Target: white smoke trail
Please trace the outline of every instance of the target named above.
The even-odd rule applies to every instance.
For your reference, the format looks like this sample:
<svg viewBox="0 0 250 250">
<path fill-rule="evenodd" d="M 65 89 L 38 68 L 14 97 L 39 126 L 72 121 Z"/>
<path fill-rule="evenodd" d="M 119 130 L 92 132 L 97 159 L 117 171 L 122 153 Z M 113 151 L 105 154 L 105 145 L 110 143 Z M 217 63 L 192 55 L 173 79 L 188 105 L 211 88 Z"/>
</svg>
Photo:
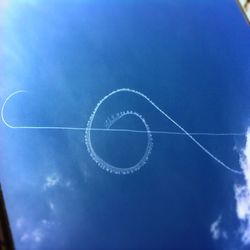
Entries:
<svg viewBox="0 0 250 250">
<path fill-rule="evenodd" d="M 122 88 L 114 91 L 105 96 L 99 101 L 90 117 L 86 127 L 85 128 L 77 127 L 43 126 L 14 126 L 7 122 L 4 116 L 4 110 L 7 103 L 14 96 L 20 93 L 23 93 L 27 91 L 21 90 L 17 91 L 8 96 L 3 104 L 1 111 L 1 118 L 3 123 L 8 127 L 12 129 L 24 129 L 59 130 L 76 130 L 85 131 L 85 142 L 88 150 L 90 154 L 94 161 L 105 170 L 119 174 L 125 174 L 134 172 L 135 170 L 139 170 L 146 162 L 151 151 L 152 147 L 152 134 L 156 134 L 179 135 L 186 136 L 189 138 L 203 151 L 220 165 L 229 171 L 236 174 L 242 174 L 242 172 L 234 169 L 230 167 L 218 158 L 213 154 L 193 137 L 194 135 L 199 136 L 244 136 L 244 133 L 189 133 L 180 125 L 149 98 L 141 92 L 132 89 L 126 88 Z M 99 108 L 107 99 L 116 94 L 121 92 L 126 92 L 134 94 L 139 96 L 145 99 L 149 103 L 158 111 L 178 128 L 182 132 L 158 131 L 151 131 L 149 127 L 144 119 L 141 115 L 136 112 L 132 111 L 127 111 L 123 114 L 128 116 L 128 114 L 137 116 L 142 122 L 144 124 L 145 130 L 118 129 L 106 128 L 96 128 L 92 127 L 92 123 Z M 121 132 L 140 133 L 146 133 L 148 138 L 148 143 L 144 155 L 138 163 L 131 167 L 125 168 L 120 168 L 113 166 L 105 161 L 100 157 L 96 153 L 93 148 L 91 141 L 91 131 Z"/>
</svg>

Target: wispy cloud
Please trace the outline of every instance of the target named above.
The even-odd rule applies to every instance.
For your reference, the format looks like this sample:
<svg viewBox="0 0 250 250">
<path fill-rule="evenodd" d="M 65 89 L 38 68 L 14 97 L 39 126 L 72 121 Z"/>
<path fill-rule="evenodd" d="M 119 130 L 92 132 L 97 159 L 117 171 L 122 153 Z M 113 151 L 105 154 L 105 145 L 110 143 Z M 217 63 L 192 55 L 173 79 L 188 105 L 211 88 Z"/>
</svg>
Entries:
<svg viewBox="0 0 250 250">
<path fill-rule="evenodd" d="M 241 185 L 235 185 L 234 191 L 235 189 L 236 208 L 237 216 L 241 223 L 240 230 L 242 243 L 246 245 L 250 245 L 250 128 L 249 128 L 246 135 L 246 144 L 240 154 L 240 164 L 244 174 L 244 183 Z"/>
<path fill-rule="evenodd" d="M 17 219 L 16 224 L 16 228 L 21 229 L 23 226 L 25 222 L 25 219 L 22 217 L 21 217 Z"/>
<path fill-rule="evenodd" d="M 57 173 L 53 173 L 53 174 L 47 176 L 45 180 L 45 182 L 43 186 L 43 189 L 46 190 L 46 189 L 54 187 L 59 184 L 60 180 L 60 178 L 58 174 Z"/>
<path fill-rule="evenodd" d="M 25 233 L 22 234 L 20 238 L 21 243 L 22 242 L 26 241 L 30 239 L 30 235 L 29 234 L 25 232 Z"/>
<path fill-rule="evenodd" d="M 30 221 L 24 218 L 25 217 L 21 217 L 17 219 L 16 223 L 16 227 L 20 233 L 20 241 L 23 242 L 31 242 L 38 243 L 42 241 L 44 237 L 43 228 L 43 223 L 38 223 L 42 225 L 40 226 L 36 226 L 34 229 L 31 225 Z"/>
<path fill-rule="evenodd" d="M 41 242 L 44 236 L 40 229 L 35 229 L 32 233 L 31 235 L 33 240 L 36 242 Z"/>
<path fill-rule="evenodd" d="M 39 243 L 43 240 L 44 236 L 44 235 L 41 231 L 40 229 L 35 229 L 34 231 L 27 233 L 29 232 L 25 232 L 21 235 L 20 240 L 21 242 L 25 242 L 29 241 L 37 243 Z"/>
<path fill-rule="evenodd" d="M 55 204 L 54 203 L 50 201 L 48 204 L 51 211 L 55 211 Z"/>
<path fill-rule="evenodd" d="M 222 217 L 221 215 L 211 224 L 210 229 L 210 231 L 212 235 L 212 238 L 215 240 L 217 240 L 221 238 L 227 239 L 228 237 L 226 231 L 222 230 L 221 225 Z"/>
<path fill-rule="evenodd" d="M 19 239 L 21 243 L 26 244 L 36 244 L 40 243 L 44 240 L 47 233 L 48 233 L 48 229 L 55 225 L 55 222 L 50 220 L 44 219 L 41 220 L 36 223 L 32 222 L 29 218 L 21 217 L 17 219 L 16 223 L 16 227 L 19 233 Z"/>
<path fill-rule="evenodd" d="M 59 175 L 58 173 L 54 172 L 45 177 L 44 183 L 42 185 L 42 190 L 45 191 L 52 188 L 58 187 L 62 188 L 66 188 L 68 190 L 74 190 L 74 182 L 71 180 L 66 178 L 66 179 Z"/>
</svg>

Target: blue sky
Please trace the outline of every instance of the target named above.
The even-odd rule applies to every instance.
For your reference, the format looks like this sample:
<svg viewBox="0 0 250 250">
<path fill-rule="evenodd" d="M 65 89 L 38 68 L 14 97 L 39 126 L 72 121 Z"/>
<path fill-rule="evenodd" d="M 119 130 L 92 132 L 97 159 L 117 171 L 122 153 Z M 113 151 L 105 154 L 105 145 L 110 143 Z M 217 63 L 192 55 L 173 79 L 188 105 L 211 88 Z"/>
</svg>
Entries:
<svg viewBox="0 0 250 250">
<path fill-rule="evenodd" d="M 7 1 L 2 12 L 1 70 L 0 97 L 1 105 L 10 93 L 22 89 L 28 92 L 15 96 L 6 107 L 5 117 L 12 124 L 19 126 L 48 126 L 85 127 L 98 101 L 112 91 L 121 88 L 130 88 L 143 92 L 189 132 L 236 132 L 245 133 L 246 137 L 212 137 L 200 136 L 194 137 L 213 154 L 234 169 L 242 170 L 245 175 L 239 176 L 226 171 L 185 136 L 153 135 L 153 148 L 147 163 L 137 172 L 128 176 L 113 175 L 104 171 L 92 160 L 84 143 L 84 131 L 51 131 L 10 129 L 0 123 L 1 143 L 1 178 L 15 241 L 17 249 L 85 249 L 101 247 L 111 248 L 130 247 L 140 248 L 147 247 L 230 249 L 248 249 L 250 241 L 249 129 L 249 60 L 250 56 L 249 45 L 250 31 L 236 3 L 228 0 L 218 1 L 151 1 L 142 2 L 126 1 L 21 1 Z M 108 162 L 120 167 L 129 166 L 139 160 L 145 149 L 146 135 L 110 134 L 103 132 L 92 132 L 93 144 L 98 154 Z M 180 131 L 144 100 L 132 95 L 121 94 L 110 98 L 99 111 L 94 126 L 105 127 L 105 120 L 120 112 L 130 110 L 137 112 L 144 117 L 151 130 Z M 134 115 L 122 118 L 115 124 L 115 128 L 143 129 L 143 125 Z"/>
</svg>

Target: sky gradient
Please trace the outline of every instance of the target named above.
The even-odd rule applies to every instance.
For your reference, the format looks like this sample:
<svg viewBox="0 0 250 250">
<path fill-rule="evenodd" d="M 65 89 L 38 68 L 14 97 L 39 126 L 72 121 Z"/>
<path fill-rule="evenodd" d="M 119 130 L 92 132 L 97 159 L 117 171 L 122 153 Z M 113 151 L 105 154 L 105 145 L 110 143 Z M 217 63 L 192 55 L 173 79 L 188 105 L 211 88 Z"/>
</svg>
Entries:
<svg viewBox="0 0 250 250">
<path fill-rule="evenodd" d="M 250 111 L 250 52 L 249 47 L 250 31 L 235 1 L 226 0 L 216 1 L 142 1 L 26 1 L 2 1 L 1 9 L 0 80 L 0 100 L 1 106 L 10 94 L 18 90 L 28 91 L 14 97 L 6 107 L 5 116 L 9 123 L 19 126 L 46 126 L 85 127 L 98 102 L 109 93 L 120 88 L 135 89 L 145 94 L 189 132 L 242 133 L 247 136 L 194 136 L 208 150 L 234 169 L 242 170 L 245 175 L 236 175 L 224 169 L 185 136 L 167 135 L 153 135 L 153 147 L 147 163 L 131 175 L 115 175 L 106 172 L 93 161 L 85 145 L 84 131 L 11 129 L 0 123 L 0 162 L 1 166 L 0 179 L 3 188 L 15 242 L 17 249 L 74 249 L 119 248 L 220 249 L 248 249 L 250 242 L 250 176 L 250 144 L 249 139 Z M 135 164 L 142 156 L 147 144 L 146 134 L 110 133 L 103 131 L 92 131 L 91 135 L 93 145 L 97 153 L 109 163 L 122 168 Z M 120 112 L 132 111 L 142 115 L 151 130 L 181 132 L 144 100 L 132 95 L 123 93 L 112 97 L 99 109 L 93 126 L 102 128 Z M 115 123 L 114 128 L 145 129 L 139 118 L 126 116 Z"/>
</svg>

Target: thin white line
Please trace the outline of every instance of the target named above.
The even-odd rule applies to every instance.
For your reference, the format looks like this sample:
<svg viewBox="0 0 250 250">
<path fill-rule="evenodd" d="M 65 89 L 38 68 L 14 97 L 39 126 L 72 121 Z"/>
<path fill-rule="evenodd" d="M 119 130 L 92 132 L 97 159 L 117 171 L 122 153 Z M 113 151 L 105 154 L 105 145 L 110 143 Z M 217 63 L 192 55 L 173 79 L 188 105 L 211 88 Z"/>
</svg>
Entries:
<svg viewBox="0 0 250 250">
<path fill-rule="evenodd" d="M 148 132 L 145 130 L 141 130 L 123 129 L 118 129 L 107 128 L 109 129 L 101 128 L 92 128 L 82 127 L 84 128 L 78 127 L 62 127 L 58 126 L 54 127 L 49 127 L 43 126 L 45 127 L 33 126 L 10 126 L 8 123 L 8 127 L 14 129 L 32 129 L 51 130 L 61 130 L 84 131 L 88 130 L 93 131 L 114 132 L 119 132 L 138 133 L 143 133 L 147 134 Z M 219 133 L 199 132 L 193 132 L 195 133 L 190 132 L 189 134 L 191 135 L 198 136 L 238 136 L 245 137 L 245 134 L 241 133 Z M 159 130 L 150 130 L 150 133 L 155 134 L 175 135 L 183 136 L 187 136 L 186 134 L 181 132 L 176 132 Z"/>
</svg>

